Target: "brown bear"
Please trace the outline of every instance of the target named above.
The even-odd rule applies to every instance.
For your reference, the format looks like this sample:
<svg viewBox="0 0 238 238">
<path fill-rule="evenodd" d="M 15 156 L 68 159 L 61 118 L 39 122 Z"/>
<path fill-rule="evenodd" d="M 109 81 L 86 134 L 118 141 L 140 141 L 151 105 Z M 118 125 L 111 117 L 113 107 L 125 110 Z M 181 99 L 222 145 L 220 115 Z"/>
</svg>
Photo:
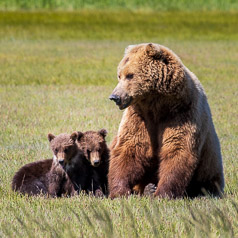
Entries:
<svg viewBox="0 0 238 238">
<path fill-rule="evenodd" d="M 47 194 L 51 196 L 61 196 L 66 194 L 71 195 L 75 194 L 75 192 L 85 191 L 87 193 L 92 193 L 97 196 L 101 196 L 107 193 L 107 177 L 108 169 L 109 151 L 106 144 L 105 138 L 107 133 L 105 129 L 100 130 L 100 131 L 75 132 L 71 135 L 65 134 L 61 134 L 57 136 L 51 134 L 47 135 L 50 142 L 50 146 L 54 155 L 53 159 L 44 160 L 31 163 L 23 166 L 15 175 L 12 182 L 12 186 L 13 190 L 32 195 L 43 194 Z"/>
<path fill-rule="evenodd" d="M 86 183 L 85 184 L 84 190 L 91 192 L 97 196 L 107 195 L 108 191 L 107 186 L 108 188 L 108 183 L 107 179 L 109 163 L 109 150 L 107 146 L 105 138 L 108 132 L 104 129 L 98 131 L 87 131 L 83 133 L 78 131 L 78 139 L 77 141 L 79 149 L 83 151 L 84 158 L 83 162 L 83 166 L 85 170 Z"/>
<path fill-rule="evenodd" d="M 210 110 L 205 93 L 197 77 L 185 67 L 177 55 L 164 46 L 150 43 L 130 46 L 126 49 L 125 54 L 118 67 L 118 84 L 109 98 L 117 103 L 120 109 L 126 109 L 123 114 L 117 135 L 112 142 L 108 178 L 110 197 L 113 198 L 130 194 L 134 186 L 143 191 L 146 184 L 151 183 L 158 184 L 154 196 L 176 198 L 185 196 L 192 197 L 203 195 L 203 191 L 215 196 L 223 194 L 224 184 L 223 167 L 219 141 L 215 131 Z"/>
<path fill-rule="evenodd" d="M 74 195 L 75 191 L 74 186 L 66 172 L 67 169 L 77 163 L 78 160 L 80 160 L 80 152 L 76 143 L 76 140 L 78 135 L 75 131 L 72 135 L 65 134 L 61 134 L 57 136 L 50 134 L 48 136 L 50 143 L 51 148 L 54 154 L 54 158 L 45 160 L 38 161 L 24 165 L 15 175 L 12 181 L 12 188 L 14 191 L 18 191 L 24 194 L 35 195 L 43 194 L 48 195 L 53 197 L 57 196 L 59 197 L 63 195 Z"/>
</svg>

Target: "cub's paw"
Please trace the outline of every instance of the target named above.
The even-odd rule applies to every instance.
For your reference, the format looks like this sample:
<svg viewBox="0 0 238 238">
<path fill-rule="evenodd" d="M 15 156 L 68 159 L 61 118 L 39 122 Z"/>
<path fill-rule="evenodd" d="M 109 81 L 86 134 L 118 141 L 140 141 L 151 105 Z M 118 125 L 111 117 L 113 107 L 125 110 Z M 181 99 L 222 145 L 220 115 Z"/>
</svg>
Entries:
<svg viewBox="0 0 238 238">
<path fill-rule="evenodd" d="M 157 188 L 155 184 L 150 183 L 145 187 L 143 195 L 144 194 L 146 196 L 153 196 Z"/>
</svg>

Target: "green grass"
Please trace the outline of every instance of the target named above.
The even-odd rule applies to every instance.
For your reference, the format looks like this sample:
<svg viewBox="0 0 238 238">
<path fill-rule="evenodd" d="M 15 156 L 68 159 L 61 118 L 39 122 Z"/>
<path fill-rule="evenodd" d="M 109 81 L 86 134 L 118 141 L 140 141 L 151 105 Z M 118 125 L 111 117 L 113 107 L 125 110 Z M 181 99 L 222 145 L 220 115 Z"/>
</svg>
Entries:
<svg viewBox="0 0 238 238">
<path fill-rule="evenodd" d="M 198 10 L 238 10 L 238 5 L 237 1 L 233 0 L 173 0 L 169 1 L 165 0 L 151 0 L 147 1 L 139 0 L 96 0 L 98 1 L 92 0 L 35 0 L 1 0 L 0 5 L 0 9 L 9 9 L 13 10 L 20 9 L 62 9 L 66 10 L 89 9 L 103 9 L 107 8 L 112 9 L 131 9 L 154 10 L 160 10 L 164 11 L 173 10 L 187 10 L 191 11 Z"/>
<path fill-rule="evenodd" d="M 186 40 L 238 40 L 237 26 L 238 18 L 237 12 L 152 12 L 130 11 L 82 10 L 84 11 L 68 12 L 0 12 L 0 39 L 10 39 L 13 41 L 17 39 L 44 40 L 89 40 L 128 41 L 142 41 L 167 39 Z"/>
<path fill-rule="evenodd" d="M 0 237 L 177 237 L 238 237 L 238 179 L 237 175 L 238 113 L 237 107 L 238 87 L 237 79 L 238 37 L 235 25 L 238 17 L 236 12 L 231 14 L 214 12 L 176 13 L 176 19 L 170 16 L 175 13 L 165 12 L 160 14 L 144 12 L 108 11 L 84 11 L 70 13 L 48 12 L 35 13 L 17 12 L 1 12 L 0 17 L 0 177 Z M 126 45 L 141 42 L 154 42 L 166 45 L 179 55 L 186 66 L 198 76 L 204 87 L 207 94 L 217 132 L 221 143 L 226 184 L 224 199 L 202 198 L 191 200 L 181 199 L 177 200 L 155 199 L 133 196 L 126 199 L 98 199 L 82 195 L 71 198 L 53 199 L 46 199 L 42 197 L 28 198 L 12 192 L 10 186 L 13 175 L 23 164 L 52 156 L 46 135 L 50 132 L 57 134 L 72 131 L 106 128 L 109 133 L 106 140 L 110 143 L 118 128 L 122 113 L 108 98 L 116 83 L 116 67 L 123 55 Z"/>
<path fill-rule="evenodd" d="M 237 29 L 238 13 L 220 13 L 216 12 L 176 13 L 167 12 L 163 13 L 148 13 L 142 12 L 132 13 L 125 11 L 81 11 L 72 13 L 58 12 L 38 12 L 34 13 L 20 12 L 1 12 L 0 17 L 0 60 L 2 67 L 0 73 L 0 85 L 10 85 L 69 84 L 69 78 L 71 84 L 90 85 L 113 85 L 116 72 L 115 67 L 122 56 L 125 48 L 128 44 L 132 44 L 144 42 L 158 42 L 166 45 L 171 48 L 183 58 L 186 64 L 197 69 L 197 64 L 205 59 L 204 54 L 211 59 L 205 67 L 199 67 L 197 74 L 202 73 L 210 78 L 222 78 L 224 74 L 236 74 L 233 65 L 237 61 L 231 56 L 237 52 L 238 33 Z M 221 67 L 224 61 L 220 62 L 212 61 L 222 54 L 225 61 L 233 64 L 226 63 L 226 67 Z M 207 67 L 215 67 L 215 76 L 207 71 Z M 185 49 L 179 47 L 181 41 Z M 204 46 L 203 42 L 211 42 Z M 186 59 L 192 54 L 193 58 Z"/>
</svg>

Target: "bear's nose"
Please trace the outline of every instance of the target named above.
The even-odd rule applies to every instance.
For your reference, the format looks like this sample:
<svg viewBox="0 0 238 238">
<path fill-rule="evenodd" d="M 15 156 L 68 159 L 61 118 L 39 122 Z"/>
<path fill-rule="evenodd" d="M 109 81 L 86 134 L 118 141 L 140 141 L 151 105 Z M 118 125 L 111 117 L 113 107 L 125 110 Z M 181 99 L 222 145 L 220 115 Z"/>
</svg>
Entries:
<svg viewBox="0 0 238 238">
<path fill-rule="evenodd" d="M 94 162 L 93 160 L 93 164 L 94 166 L 98 166 L 100 163 L 100 161 L 99 160 L 95 160 Z"/>
<path fill-rule="evenodd" d="M 62 167 L 64 164 L 64 159 L 60 159 L 59 162 L 59 163 Z"/>
<path fill-rule="evenodd" d="M 109 99 L 114 101 L 117 105 L 120 105 L 121 104 L 121 100 L 120 96 L 113 94 L 111 94 L 109 98 Z"/>
</svg>

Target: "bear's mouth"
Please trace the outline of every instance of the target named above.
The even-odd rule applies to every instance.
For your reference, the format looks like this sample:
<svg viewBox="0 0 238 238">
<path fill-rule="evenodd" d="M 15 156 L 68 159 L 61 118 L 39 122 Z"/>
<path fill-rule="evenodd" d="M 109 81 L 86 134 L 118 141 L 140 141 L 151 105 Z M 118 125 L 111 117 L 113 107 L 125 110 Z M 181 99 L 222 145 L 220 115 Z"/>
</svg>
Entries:
<svg viewBox="0 0 238 238">
<path fill-rule="evenodd" d="M 94 167 L 99 167 L 100 163 L 101 162 L 95 162 L 97 163 L 93 162 L 90 164 Z"/>
<path fill-rule="evenodd" d="M 118 105 L 118 106 L 120 110 L 122 110 L 126 108 L 130 105 L 132 101 L 132 97 L 130 97 L 128 96 L 125 100 L 124 99 L 120 105 Z"/>
<path fill-rule="evenodd" d="M 65 160 L 63 159 L 59 159 L 58 162 L 63 168 L 65 164 Z"/>
</svg>

